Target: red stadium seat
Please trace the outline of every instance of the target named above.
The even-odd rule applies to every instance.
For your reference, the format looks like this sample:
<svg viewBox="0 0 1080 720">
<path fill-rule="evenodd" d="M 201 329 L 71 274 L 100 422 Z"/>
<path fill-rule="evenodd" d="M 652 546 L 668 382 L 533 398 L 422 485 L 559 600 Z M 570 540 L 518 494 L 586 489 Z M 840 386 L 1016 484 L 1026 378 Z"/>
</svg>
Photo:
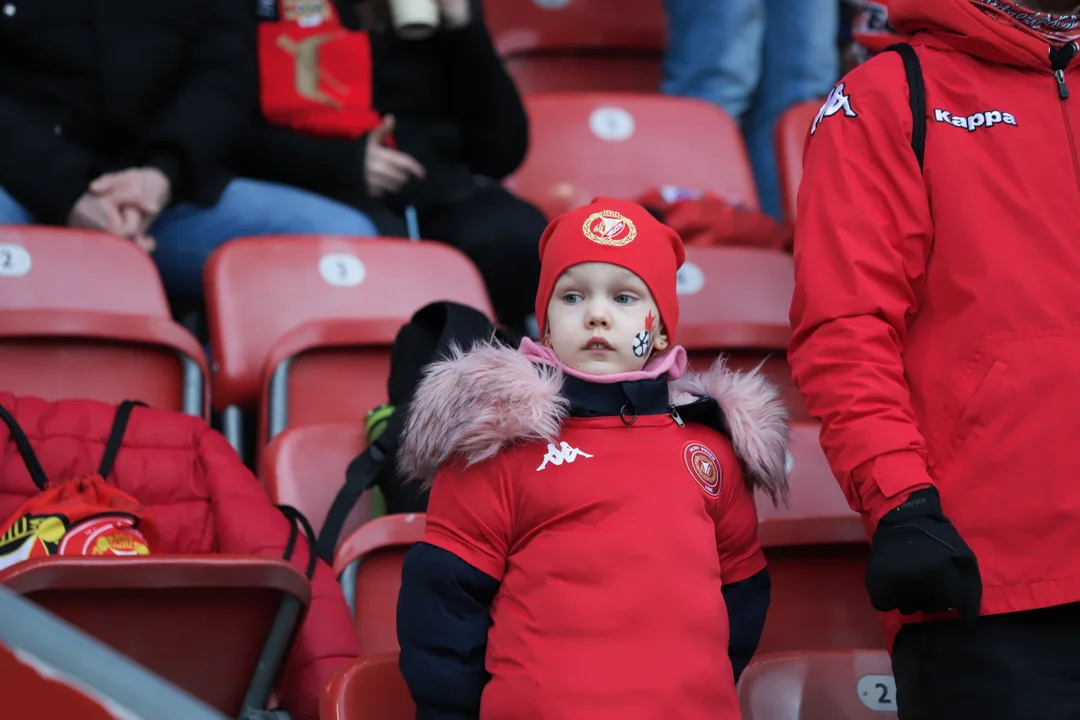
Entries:
<svg viewBox="0 0 1080 720">
<path fill-rule="evenodd" d="M 813 423 L 793 423 L 789 435 L 789 479 L 791 490 L 788 507 L 775 508 L 770 504 L 761 507 L 759 511 L 759 537 L 764 547 L 793 547 L 797 546 L 865 544 L 867 540 L 866 528 L 860 515 L 851 510 L 832 472 L 819 442 L 819 427 Z"/>
<path fill-rule="evenodd" d="M 792 653 L 758 657 L 742 674 L 738 688 L 740 703 L 744 720 L 888 720 L 897 718 L 895 683 L 888 654 L 881 650 L 853 650 L 836 652 Z"/>
<path fill-rule="evenodd" d="M 335 575 L 339 577 L 354 613 L 360 647 L 365 655 L 399 650 L 396 632 L 396 606 L 400 589 L 402 564 L 407 550 L 423 538 L 425 523 L 424 514 L 386 515 L 364 524 L 339 545 L 334 557 L 333 568 Z"/>
<path fill-rule="evenodd" d="M 556 92 L 602 92 L 656 94 L 659 90 L 662 78 L 662 70 L 659 56 L 649 54 L 611 52 L 602 54 L 530 54 L 508 57 L 503 62 L 522 95 Z"/>
<path fill-rule="evenodd" d="M 322 422 L 360 422 L 369 409 L 385 400 L 390 348 L 397 332 L 422 305 L 441 300 L 454 300 L 493 315 L 479 272 L 462 253 L 444 244 L 390 239 L 302 236 L 280 236 L 235 240 L 219 248 L 209 259 L 205 275 L 214 372 L 214 408 L 227 411 L 224 434 L 239 448 L 240 429 L 235 409 L 262 406 L 258 447 L 289 426 Z"/>
<path fill-rule="evenodd" d="M 194 337 L 173 321 L 158 272 L 149 256 L 127 240 L 106 234 L 41 226 L 0 226 L 0 389 L 51 400 L 81 398 L 117 403 L 129 399 L 140 400 L 153 407 L 203 416 L 208 409 L 207 365 L 203 349 Z"/>
<path fill-rule="evenodd" d="M 794 221 L 796 216 L 798 191 L 802 174 L 802 164 L 804 144 L 809 130 L 822 104 L 823 100 L 815 100 L 801 103 L 790 108 L 779 118 L 775 132 L 775 142 L 781 191 L 781 197 L 784 215 L 789 221 Z"/>
<path fill-rule="evenodd" d="M 94 692 L 88 692 L 74 683 L 67 682 L 62 674 L 43 673 L 37 664 L 24 653 L 15 654 L 0 645 L 0 690 L 4 697 L 4 712 L 11 718 L 34 718 L 38 720 L 68 720 L 75 717 L 81 720 L 122 720 L 122 716 L 113 713 L 113 703 L 107 699 L 99 700 Z"/>
<path fill-rule="evenodd" d="M 67 556 L 25 560 L 0 572 L 0 582 L 84 632 L 110 646 L 230 717 L 238 717 L 250 686 L 271 681 L 278 661 L 260 665 L 283 604 L 298 604 L 302 615 L 310 601 L 310 585 L 306 577 L 285 561 L 253 557 L 203 555 L 117 558 Z M 284 653 L 294 632 L 290 631 L 272 641 L 277 652 Z M 298 628 L 299 620 L 294 619 L 291 630 Z"/>
<path fill-rule="evenodd" d="M 538 205 L 549 217 L 590 202 L 598 194 L 633 199 L 661 185 L 672 185 L 714 192 L 734 202 L 757 207 L 756 189 L 739 128 L 731 118 L 714 105 L 699 100 L 652 95 L 616 93 L 546 93 L 525 97 L 532 135 L 528 155 L 522 167 L 505 182 L 509 188 Z"/>
<path fill-rule="evenodd" d="M 881 620 L 870 604 L 864 582 L 868 547 L 866 531 L 860 516 L 851 510 L 831 471 L 818 440 L 819 424 L 804 422 L 791 425 L 789 477 L 791 493 L 789 506 L 778 509 L 759 496 L 759 535 L 767 557 L 773 586 L 772 601 L 758 652 L 764 653 L 794 650 L 822 650 L 884 647 L 885 637 Z"/>
<path fill-rule="evenodd" d="M 661 57 L 666 44 L 666 18 L 660 0 L 637 0 L 631 12 L 621 0 L 501 0 L 485 6 L 486 22 L 509 72 L 523 94 L 557 91 L 629 92 L 658 93 L 661 81 Z"/>
<path fill-rule="evenodd" d="M 160 720 L 226 720 L 226 716 L 151 672 L 136 662 L 68 624 L 37 605 L 0 585 L 0 615 L 5 619 L 0 625 L 0 697 L 4 698 L 2 715 L 6 718 L 32 718 L 39 720 L 133 720 L 141 718 Z"/>
<path fill-rule="evenodd" d="M 501 55 L 508 56 L 529 52 L 561 50 L 601 50 L 614 49 L 662 52 L 666 45 L 666 17 L 660 0 L 635 0 L 632 11 L 628 11 L 625 0 L 501 0 L 485 4 L 485 22 Z"/>
<path fill-rule="evenodd" d="M 289 428 L 274 438 L 267 446 L 261 458 L 265 467 L 260 474 L 273 501 L 277 504 L 289 505 L 301 511 L 310 522 L 315 532 L 319 533 L 337 492 L 344 483 L 346 470 L 351 461 L 366 448 L 366 440 L 363 426 L 343 424 L 319 424 Z M 371 493 L 367 492 L 359 501 L 342 528 L 342 539 L 371 518 Z"/>
<path fill-rule="evenodd" d="M 679 342 L 687 347 L 694 367 L 704 370 L 722 350 L 729 359 L 729 367 L 744 370 L 761 364 L 765 373 L 779 386 L 791 417 L 790 468 L 791 506 L 777 510 L 763 497 L 759 503 L 760 536 L 768 558 L 774 588 L 773 599 L 760 649 L 764 652 L 883 646 L 884 636 L 880 620 L 870 606 L 863 583 L 867 548 L 866 535 L 860 517 L 850 510 L 817 440 L 820 425 L 808 414 L 791 380 L 785 351 L 790 337 L 788 314 L 794 284 L 792 257 L 780 251 L 731 247 L 690 247 L 679 277 L 680 313 Z"/>
<path fill-rule="evenodd" d="M 763 370 L 780 387 L 792 418 L 799 421 L 809 420 L 800 396 L 791 382 L 786 350 L 790 335 L 789 310 L 794 284 L 792 256 L 781 251 L 736 247 L 688 247 L 686 263 L 680 271 L 677 285 L 680 299 L 679 343 L 685 346 L 696 369 L 705 370 L 723 351 L 731 368 L 746 370 L 764 363 Z"/>
<path fill-rule="evenodd" d="M 397 651 L 354 660 L 342 668 L 333 676 L 321 701 L 320 714 L 322 720 L 414 720 L 416 708 L 408 688 L 399 670 Z"/>
</svg>

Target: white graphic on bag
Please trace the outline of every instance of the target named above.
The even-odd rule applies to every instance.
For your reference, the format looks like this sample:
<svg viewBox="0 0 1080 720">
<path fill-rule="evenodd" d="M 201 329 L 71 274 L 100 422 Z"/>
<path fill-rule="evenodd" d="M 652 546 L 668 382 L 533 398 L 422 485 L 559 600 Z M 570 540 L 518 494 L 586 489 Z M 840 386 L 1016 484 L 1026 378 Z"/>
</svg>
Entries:
<svg viewBox="0 0 1080 720">
<path fill-rule="evenodd" d="M 549 463 L 556 466 L 560 466 L 564 463 L 573 463 L 578 457 L 587 458 L 592 458 L 593 456 L 577 448 L 572 447 L 565 440 L 557 447 L 553 444 L 549 443 L 542 464 L 537 468 L 537 472 L 544 470 Z"/>
<path fill-rule="evenodd" d="M 652 344 L 652 332 L 655 322 L 655 317 L 650 310 L 645 319 L 645 329 L 637 333 L 634 338 L 632 349 L 635 356 L 640 358 L 645 356 L 651 348 Z"/>
<path fill-rule="evenodd" d="M 824 118 L 832 116 L 843 110 L 845 117 L 857 118 L 857 113 L 853 110 L 851 102 L 851 96 L 844 93 L 846 83 L 842 82 L 835 86 L 819 111 L 812 125 L 810 134 L 813 135 Z"/>
</svg>

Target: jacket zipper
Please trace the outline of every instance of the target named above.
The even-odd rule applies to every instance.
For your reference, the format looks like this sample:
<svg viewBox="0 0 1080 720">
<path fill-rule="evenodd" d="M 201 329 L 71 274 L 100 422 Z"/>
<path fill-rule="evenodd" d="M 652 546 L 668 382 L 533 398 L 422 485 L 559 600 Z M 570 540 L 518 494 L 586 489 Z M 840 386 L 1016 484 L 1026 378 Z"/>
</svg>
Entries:
<svg viewBox="0 0 1080 720">
<path fill-rule="evenodd" d="M 1076 42 L 1071 42 L 1058 48 L 1050 46 L 1049 57 L 1051 67 L 1057 86 L 1063 118 L 1065 124 L 1077 185 L 1080 190 L 1080 158 L 1078 158 L 1076 143 L 1072 126 L 1067 102 L 1070 95 L 1065 76 L 1065 70 L 1070 62 L 1076 57 L 1080 48 Z"/>
</svg>

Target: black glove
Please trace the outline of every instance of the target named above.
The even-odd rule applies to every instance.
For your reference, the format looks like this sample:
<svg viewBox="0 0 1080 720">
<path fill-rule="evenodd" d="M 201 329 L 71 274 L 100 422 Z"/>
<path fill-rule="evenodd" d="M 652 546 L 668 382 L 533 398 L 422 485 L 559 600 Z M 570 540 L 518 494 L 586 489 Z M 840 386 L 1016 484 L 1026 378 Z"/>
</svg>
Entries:
<svg viewBox="0 0 1080 720">
<path fill-rule="evenodd" d="M 965 621 L 972 622 L 978 617 L 982 593 L 982 584 L 976 557 L 941 510 L 940 498 L 936 487 L 914 492 L 908 500 L 882 518 L 872 539 L 866 575 L 866 584 L 873 607 L 880 611 L 899 610 L 902 614 L 928 613 L 959 609 Z"/>
</svg>

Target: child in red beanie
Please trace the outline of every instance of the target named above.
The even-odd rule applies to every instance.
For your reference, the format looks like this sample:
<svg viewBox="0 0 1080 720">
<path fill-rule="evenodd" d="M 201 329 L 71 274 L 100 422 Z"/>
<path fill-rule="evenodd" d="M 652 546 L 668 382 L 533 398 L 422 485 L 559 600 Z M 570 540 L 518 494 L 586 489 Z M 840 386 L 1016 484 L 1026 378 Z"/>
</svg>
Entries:
<svg viewBox="0 0 1080 720">
<path fill-rule="evenodd" d="M 759 488 L 776 500 L 785 493 L 786 419 L 778 393 L 760 374 L 728 371 L 720 359 L 706 375 L 689 374 L 685 350 L 675 344 L 679 312 L 675 278 L 685 254 L 679 236 L 634 203 L 600 198 L 551 222 L 540 242 L 542 269 L 536 308 L 543 344 L 525 340 L 518 350 L 486 343 L 432 365 L 416 392 L 398 460 L 405 475 L 433 479 L 425 537 L 406 557 L 398 608 L 399 663 L 423 719 L 728 720 L 741 717 L 734 684 L 756 649 L 769 603 L 770 582 L 758 541 L 753 489 Z"/>
</svg>

